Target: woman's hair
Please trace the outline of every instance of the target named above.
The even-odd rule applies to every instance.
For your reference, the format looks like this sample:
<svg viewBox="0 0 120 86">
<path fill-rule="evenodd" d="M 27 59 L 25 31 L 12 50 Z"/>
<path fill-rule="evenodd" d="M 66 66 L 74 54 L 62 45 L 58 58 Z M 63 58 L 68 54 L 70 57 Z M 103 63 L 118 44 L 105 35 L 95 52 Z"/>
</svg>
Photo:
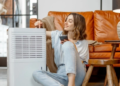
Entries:
<svg viewBox="0 0 120 86">
<path fill-rule="evenodd" d="M 73 40 L 81 40 L 86 39 L 87 36 L 85 32 L 86 30 L 86 24 L 85 19 L 82 15 L 75 13 L 70 13 L 67 17 L 70 15 L 73 15 L 74 21 L 74 27 L 75 29 L 73 31 L 73 36 L 74 36 Z M 68 33 L 68 31 L 63 30 L 63 35 L 67 35 Z M 67 19 L 66 17 L 65 22 Z"/>
</svg>

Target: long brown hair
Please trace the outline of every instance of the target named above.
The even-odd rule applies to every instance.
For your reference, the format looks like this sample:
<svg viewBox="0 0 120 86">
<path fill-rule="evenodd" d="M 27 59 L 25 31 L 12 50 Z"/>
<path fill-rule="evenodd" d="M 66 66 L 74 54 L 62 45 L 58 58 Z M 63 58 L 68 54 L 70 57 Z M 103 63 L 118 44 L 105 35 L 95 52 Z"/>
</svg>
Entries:
<svg viewBox="0 0 120 86">
<path fill-rule="evenodd" d="M 73 30 L 74 34 L 73 33 L 74 37 L 73 40 L 81 40 L 86 39 L 87 36 L 85 32 L 86 30 L 86 24 L 85 19 L 82 15 L 75 13 L 70 13 L 67 17 L 70 15 L 73 15 L 74 21 L 74 28 L 76 29 Z M 63 28 L 63 33 L 61 34 L 66 35 L 68 34 L 68 31 L 65 31 Z M 67 19 L 66 17 L 65 22 Z"/>
</svg>

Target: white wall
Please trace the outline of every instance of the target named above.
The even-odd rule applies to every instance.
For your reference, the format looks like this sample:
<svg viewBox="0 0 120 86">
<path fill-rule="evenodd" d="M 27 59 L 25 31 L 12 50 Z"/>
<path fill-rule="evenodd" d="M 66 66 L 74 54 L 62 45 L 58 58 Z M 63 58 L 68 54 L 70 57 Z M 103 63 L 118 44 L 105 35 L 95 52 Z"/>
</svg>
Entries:
<svg viewBox="0 0 120 86">
<path fill-rule="evenodd" d="M 102 10 L 112 10 L 112 0 L 102 0 Z"/>
<path fill-rule="evenodd" d="M 51 11 L 71 11 L 69 12 L 73 11 L 73 12 L 77 11 L 81 12 L 82 11 L 91 11 L 100 10 L 100 0 L 38 0 L 38 18 L 41 19 L 47 16 L 48 12 Z M 103 6 L 104 4 L 103 9 L 108 10 L 106 9 L 110 10 L 112 7 L 112 3 L 111 5 L 112 0 L 102 0 L 103 2 Z"/>
</svg>

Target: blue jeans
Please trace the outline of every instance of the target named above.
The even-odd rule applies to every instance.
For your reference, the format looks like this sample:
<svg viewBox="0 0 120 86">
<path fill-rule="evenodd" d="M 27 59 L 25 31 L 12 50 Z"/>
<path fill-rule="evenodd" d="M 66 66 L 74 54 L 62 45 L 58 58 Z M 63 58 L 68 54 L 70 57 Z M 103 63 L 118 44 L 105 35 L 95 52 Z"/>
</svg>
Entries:
<svg viewBox="0 0 120 86">
<path fill-rule="evenodd" d="M 68 73 L 72 73 L 76 75 L 75 82 L 75 86 L 80 86 L 82 83 L 86 73 L 86 69 L 85 65 L 80 58 L 77 51 L 76 50 L 74 44 L 69 41 L 68 41 L 63 44 L 62 45 L 62 49 L 63 55 L 62 55 L 64 62 L 64 64 L 60 64 L 60 66 L 58 68 L 57 73 L 52 73 L 45 71 L 38 71 L 33 73 L 33 77 L 35 81 L 43 85 L 44 86 L 67 86 L 68 84 L 68 79 L 67 75 Z"/>
</svg>

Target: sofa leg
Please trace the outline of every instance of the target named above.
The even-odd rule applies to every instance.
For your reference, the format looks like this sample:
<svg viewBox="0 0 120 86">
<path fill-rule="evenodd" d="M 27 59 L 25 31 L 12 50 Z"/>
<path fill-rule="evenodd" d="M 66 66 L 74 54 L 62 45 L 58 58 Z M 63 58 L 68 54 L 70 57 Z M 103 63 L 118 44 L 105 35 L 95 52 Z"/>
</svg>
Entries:
<svg viewBox="0 0 120 86">
<path fill-rule="evenodd" d="M 113 81 L 112 74 L 111 65 L 107 65 L 107 74 L 108 86 L 113 86 Z"/>
<path fill-rule="evenodd" d="M 87 86 L 87 84 L 89 80 L 92 73 L 93 67 L 93 65 L 90 65 L 87 72 L 83 82 L 82 86 Z"/>
</svg>

